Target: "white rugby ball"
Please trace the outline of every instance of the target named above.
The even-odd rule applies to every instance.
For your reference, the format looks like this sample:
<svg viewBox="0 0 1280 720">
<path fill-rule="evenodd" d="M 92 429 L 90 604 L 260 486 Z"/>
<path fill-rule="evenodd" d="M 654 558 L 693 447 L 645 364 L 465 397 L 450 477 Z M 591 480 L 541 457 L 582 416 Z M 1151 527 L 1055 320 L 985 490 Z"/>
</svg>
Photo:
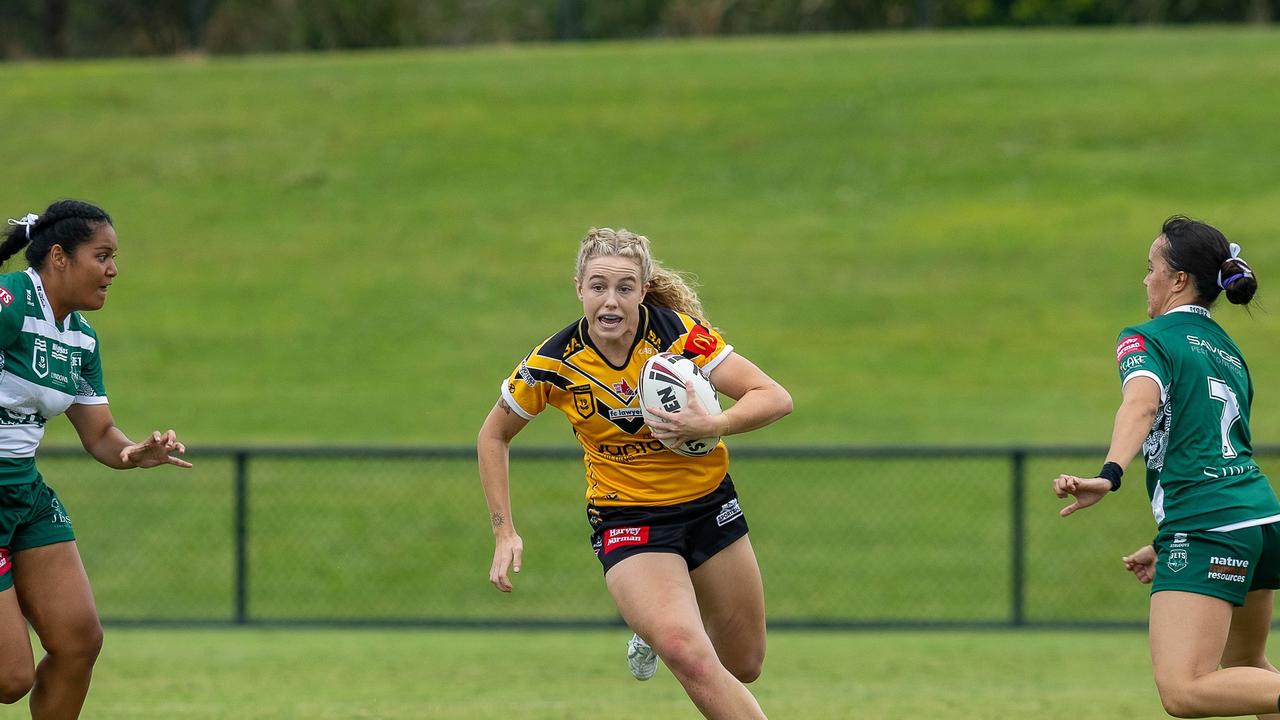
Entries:
<svg viewBox="0 0 1280 720">
<path fill-rule="evenodd" d="M 647 424 L 657 418 L 648 411 L 651 406 L 672 413 L 680 412 L 687 406 L 688 396 L 685 386 L 686 380 L 694 390 L 699 403 L 708 414 L 719 415 L 722 411 L 716 390 L 700 367 L 684 356 L 673 353 L 665 352 L 648 358 L 641 371 L 638 386 L 642 414 Z M 721 439 L 717 436 L 691 440 L 683 442 L 663 441 L 664 445 L 674 452 L 689 457 L 697 457 L 711 454 Z"/>
</svg>

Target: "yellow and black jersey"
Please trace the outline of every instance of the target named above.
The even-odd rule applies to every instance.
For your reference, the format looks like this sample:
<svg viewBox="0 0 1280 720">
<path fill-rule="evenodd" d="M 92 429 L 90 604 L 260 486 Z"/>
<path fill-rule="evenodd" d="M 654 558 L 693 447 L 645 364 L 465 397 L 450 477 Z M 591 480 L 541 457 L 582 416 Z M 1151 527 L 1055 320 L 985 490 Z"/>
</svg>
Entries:
<svg viewBox="0 0 1280 720">
<path fill-rule="evenodd" d="M 687 502 L 715 490 L 728 472 L 728 451 L 722 442 L 708 455 L 691 459 L 670 451 L 650 433 L 642 418 L 637 389 L 640 370 L 647 358 L 664 351 L 683 354 L 709 373 L 733 351 L 717 331 L 691 316 L 658 306 L 641 304 L 636 338 L 627 362 L 621 367 L 610 364 L 593 346 L 584 317 L 544 341 L 520 362 L 501 388 L 502 397 L 520 417 L 531 419 L 551 405 L 564 412 L 584 450 L 588 502 L 597 505 L 668 505 Z"/>
</svg>

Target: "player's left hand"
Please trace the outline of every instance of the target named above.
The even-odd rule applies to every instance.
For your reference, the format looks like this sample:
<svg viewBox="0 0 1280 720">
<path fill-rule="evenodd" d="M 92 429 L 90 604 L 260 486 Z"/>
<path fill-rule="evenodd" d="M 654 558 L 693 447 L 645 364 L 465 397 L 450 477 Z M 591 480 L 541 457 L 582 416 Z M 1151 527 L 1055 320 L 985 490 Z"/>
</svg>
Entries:
<svg viewBox="0 0 1280 720">
<path fill-rule="evenodd" d="M 671 413 L 660 408 L 648 407 L 647 411 L 658 419 L 647 423 L 653 436 L 664 443 L 681 442 L 721 435 L 719 416 L 709 414 L 700 403 L 693 387 L 687 381 L 685 385 L 687 397 L 686 407 L 681 412 Z"/>
<path fill-rule="evenodd" d="M 169 464 L 184 468 L 192 468 L 192 463 L 172 455 L 174 453 L 185 454 L 185 445 L 177 440 L 175 431 L 171 429 L 164 433 L 155 430 L 147 440 L 124 447 L 119 454 L 122 462 L 133 467 L 146 468 Z"/>
<path fill-rule="evenodd" d="M 1109 480 L 1100 477 L 1090 478 L 1082 478 L 1064 474 L 1057 477 L 1053 482 L 1054 491 L 1057 497 L 1065 498 L 1069 495 L 1074 497 L 1075 501 L 1060 511 L 1060 516 L 1066 517 L 1078 510 L 1094 505 L 1110 492 L 1111 484 Z"/>
<path fill-rule="evenodd" d="M 1122 561 L 1125 565 L 1126 569 L 1133 573 L 1138 580 L 1145 585 L 1151 583 L 1155 575 L 1155 564 L 1157 560 L 1157 555 L 1153 545 L 1146 545 L 1127 556 L 1122 557 Z"/>
</svg>

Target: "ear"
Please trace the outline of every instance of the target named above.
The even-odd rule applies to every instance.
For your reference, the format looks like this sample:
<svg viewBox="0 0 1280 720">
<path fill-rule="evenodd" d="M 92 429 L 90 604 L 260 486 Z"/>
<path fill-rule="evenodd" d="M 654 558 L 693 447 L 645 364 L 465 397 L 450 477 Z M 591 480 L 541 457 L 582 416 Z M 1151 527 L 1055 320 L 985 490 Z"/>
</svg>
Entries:
<svg viewBox="0 0 1280 720">
<path fill-rule="evenodd" d="M 642 284 L 641 289 L 640 302 L 643 302 L 651 288 L 651 281 Z"/>
<path fill-rule="evenodd" d="M 64 270 L 70 262 L 70 257 L 60 244 L 55 244 L 50 247 L 48 258 L 51 268 L 58 270 Z"/>
<path fill-rule="evenodd" d="M 1175 277 L 1173 287 L 1174 292 L 1181 292 L 1189 286 L 1191 282 L 1191 277 L 1186 271 L 1177 271 Z"/>
<path fill-rule="evenodd" d="M 583 302 L 583 298 L 582 287 L 580 282 L 575 276 L 572 280 L 575 290 L 576 295 L 579 302 Z"/>
</svg>

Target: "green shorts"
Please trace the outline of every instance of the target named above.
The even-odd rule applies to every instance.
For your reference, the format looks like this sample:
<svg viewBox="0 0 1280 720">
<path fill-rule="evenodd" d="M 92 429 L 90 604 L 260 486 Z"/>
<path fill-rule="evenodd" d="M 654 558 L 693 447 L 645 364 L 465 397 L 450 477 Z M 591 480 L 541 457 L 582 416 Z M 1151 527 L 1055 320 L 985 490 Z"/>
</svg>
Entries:
<svg viewBox="0 0 1280 720">
<path fill-rule="evenodd" d="M 1280 589 L 1280 522 L 1223 532 L 1197 531 L 1178 532 L 1162 531 L 1157 535 L 1154 545 L 1157 555 L 1156 571 L 1151 592 L 1168 591 L 1184 591 L 1223 599 L 1237 606 L 1243 606 L 1248 592 L 1260 589 Z"/>
<path fill-rule="evenodd" d="M 13 587 L 12 564 L 11 554 L 24 550 L 74 540 L 74 533 L 70 519 L 55 492 L 38 477 L 34 482 L 11 485 L 0 485 L 0 592 Z"/>
</svg>

